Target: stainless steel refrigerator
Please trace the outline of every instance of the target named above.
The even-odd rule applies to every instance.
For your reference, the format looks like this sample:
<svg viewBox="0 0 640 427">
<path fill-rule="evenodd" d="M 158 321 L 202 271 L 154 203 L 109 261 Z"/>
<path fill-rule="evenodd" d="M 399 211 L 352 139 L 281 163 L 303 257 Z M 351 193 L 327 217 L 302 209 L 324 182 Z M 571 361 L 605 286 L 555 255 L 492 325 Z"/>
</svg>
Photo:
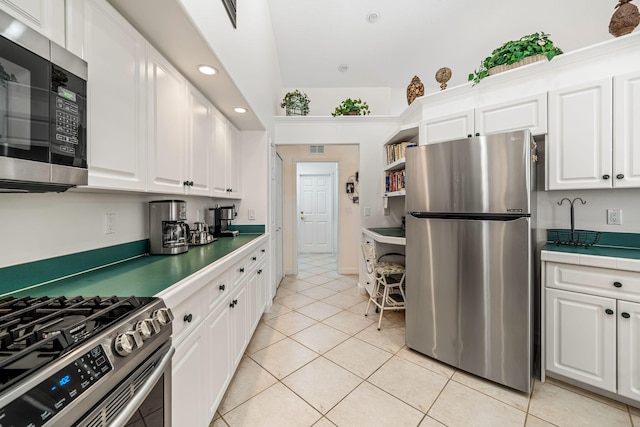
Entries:
<svg viewBox="0 0 640 427">
<path fill-rule="evenodd" d="M 528 130 L 478 137 L 408 148 L 406 156 L 406 242 L 406 342 L 408 347 L 463 370 L 524 392 L 530 392 L 532 370 L 533 286 L 533 271 L 535 203 L 534 199 L 535 145 Z"/>
</svg>

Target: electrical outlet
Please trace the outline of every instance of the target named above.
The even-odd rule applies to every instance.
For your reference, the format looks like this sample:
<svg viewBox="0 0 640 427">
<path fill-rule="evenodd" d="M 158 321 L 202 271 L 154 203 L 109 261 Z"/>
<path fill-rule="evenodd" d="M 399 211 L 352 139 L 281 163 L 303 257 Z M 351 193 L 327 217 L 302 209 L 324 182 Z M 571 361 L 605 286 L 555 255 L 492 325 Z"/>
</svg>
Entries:
<svg viewBox="0 0 640 427">
<path fill-rule="evenodd" d="M 607 209 L 607 224 L 614 225 L 620 225 L 622 224 L 621 217 L 621 209 Z"/>
<path fill-rule="evenodd" d="M 371 216 L 371 208 L 369 207 L 365 207 L 364 210 L 364 216 Z"/>
<path fill-rule="evenodd" d="M 115 213 L 105 213 L 104 218 L 104 233 L 107 234 L 115 234 Z"/>
</svg>

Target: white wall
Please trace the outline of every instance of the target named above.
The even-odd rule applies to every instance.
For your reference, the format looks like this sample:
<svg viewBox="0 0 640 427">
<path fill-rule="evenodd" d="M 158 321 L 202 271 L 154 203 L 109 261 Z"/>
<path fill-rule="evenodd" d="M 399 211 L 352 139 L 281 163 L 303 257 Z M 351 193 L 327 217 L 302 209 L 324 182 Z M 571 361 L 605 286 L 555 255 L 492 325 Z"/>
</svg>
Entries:
<svg viewBox="0 0 640 427">
<path fill-rule="evenodd" d="M 406 88 L 372 87 L 328 88 L 316 88 L 307 87 L 303 88 L 283 88 L 280 94 L 278 105 L 279 109 L 277 114 L 280 116 L 285 116 L 285 109 L 279 106 L 286 93 L 296 90 L 306 93 L 310 97 L 309 116 L 330 116 L 338 105 L 344 100 L 348 98 L 355 99 L 361 99 L 368 103 L 371 115 L 378 116 L 389 116 L 387 115 L 399 116 L 407 109 L 408 105 L 406 95 Z"/>
<path fill-rule="evenodd" d="M 556 204 L 566 197 L 572 200 L 576 197 L 580 197 L 587 202 L 584 206 L 578 200 L 574 205 L 575 228 L 580 229 L 611 232 L 640 233 L 640 189 L 612 189 L 608 190 L 556 191 L 538 192 L 538 229 L 560 228 L 570 229 L 570 205 L 565 201 L 563 205 L 559 206 Z M 622 225 L 607 225 L 607 208 L 617 208 L 622 209 Z"/>
<path fill-rule="evenodd" d="M 199 0 L 178 0 L 209 44 L 238 88 L 270 134 L 273 130 L 273 119 L 279 107 L 276 102 L 281 91 L 282 85 L 268 2 L 259 0 L 246 0 L 237 2 L 237 29 L 232 27 L 225 9 L 221 1 Z"/>
<path fill-rule="evenodd" d="M 0 268 L 13 265 L 115 245 L 148 238 L 148 202 L 154 200 L 178 199 L 187 201 L 188 223 L 204 219 L 204 212 L 206 208 L 214 206 L 211 198 L 141 194 L 115 193 L 97 193 L 73 189 L 64 193 L 26 194 L 0 194 L 0 233 L 3 243 L 0 247 Z M 104 213 L 115 213 L 115 234 L 104 234 Z"/>
</svg>

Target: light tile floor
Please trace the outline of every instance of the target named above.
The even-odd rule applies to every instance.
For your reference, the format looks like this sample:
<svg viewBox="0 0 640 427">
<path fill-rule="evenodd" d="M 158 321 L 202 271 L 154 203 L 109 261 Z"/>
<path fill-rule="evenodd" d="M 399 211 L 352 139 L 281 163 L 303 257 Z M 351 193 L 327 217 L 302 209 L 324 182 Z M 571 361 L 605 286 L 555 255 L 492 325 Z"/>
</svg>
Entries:
<svg viewBox="0 0 640 427">
<path fill-rule="evenodd" d="M 385 312 L 381 332 L 375 327 L 376 315 L 371 308 L 368 318 L 363 315 L 368 297 L 358 293 L 356 276 L 337 274 L 335 259 L 329 254 L 300 256 L 299 275 L 285 277 L 279 288 L 271 311 L 264 314 L 212 422 L 211 427 L 362 426 L 501 426 L 640 426 L 640 410 L 551 379 L 544 384 L 535 380 L 531 397 L 465 373 L 415 352 L 404 346 L 404 312 Z"/>
</svg>

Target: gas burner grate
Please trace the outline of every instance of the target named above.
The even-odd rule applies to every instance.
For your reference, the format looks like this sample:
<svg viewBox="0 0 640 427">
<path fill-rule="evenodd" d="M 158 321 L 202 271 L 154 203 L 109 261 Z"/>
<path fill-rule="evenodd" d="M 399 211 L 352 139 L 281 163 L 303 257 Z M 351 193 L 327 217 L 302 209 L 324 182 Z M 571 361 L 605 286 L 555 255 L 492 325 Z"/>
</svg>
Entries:
<svg viewBox="0 0 640 427">
<path fill-rule="evenodd" d="M 87 297 L 77 296 L 72 298 L 62 297 L 17 298 L 11 297 L 0 299 L 0 391 L 71 350 L 106 328 L 122 319 L 154 298 L 120 297 L 115 296 L 105 297 Z"/>
</svg>

